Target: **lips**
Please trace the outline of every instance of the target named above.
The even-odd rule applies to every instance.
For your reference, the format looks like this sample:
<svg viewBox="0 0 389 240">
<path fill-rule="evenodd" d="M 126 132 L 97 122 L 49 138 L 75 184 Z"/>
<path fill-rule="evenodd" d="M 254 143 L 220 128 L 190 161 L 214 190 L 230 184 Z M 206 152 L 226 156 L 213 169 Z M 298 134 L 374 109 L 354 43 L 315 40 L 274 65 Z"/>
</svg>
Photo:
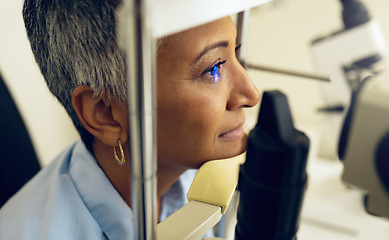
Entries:
<svg viewBox="0 0 389 240">
<path fill-rule="evenodd" d="M 226 132 L 219 135 L 219 139 L 226 141 L 234 141 L 241 140 L 244 134 L 243 122 L 237 125 L 237 126 L 230 130 Z"/>
</svg>

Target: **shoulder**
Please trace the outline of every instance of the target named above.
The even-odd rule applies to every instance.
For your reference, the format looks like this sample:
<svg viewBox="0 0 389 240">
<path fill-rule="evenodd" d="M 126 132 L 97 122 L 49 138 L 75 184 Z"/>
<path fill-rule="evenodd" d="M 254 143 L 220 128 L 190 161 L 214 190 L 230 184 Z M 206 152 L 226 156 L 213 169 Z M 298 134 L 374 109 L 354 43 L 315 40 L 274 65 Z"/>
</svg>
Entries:
<svg viewBox="0 0 389 240">
<path fill-rule="evenodd" d="M 68 173 L 70 160 L 73 153 L 74 149 L 81 142 L 77 142 L 64 151 L 51 163 L 43 169 L 14 196 L 0 209 L 0 239 L 60 239 L 60 235 L 68 239 L 72 239 L 68 234 L 76 234 L 74 239 L 80 239 L 81 232 L 77 231 L 82 227 L 84 232 L 88 232 L 88 235 L 81 239 L 96 239 L 103 239 L 103 233 L 83 203 Z"/>
</svg>

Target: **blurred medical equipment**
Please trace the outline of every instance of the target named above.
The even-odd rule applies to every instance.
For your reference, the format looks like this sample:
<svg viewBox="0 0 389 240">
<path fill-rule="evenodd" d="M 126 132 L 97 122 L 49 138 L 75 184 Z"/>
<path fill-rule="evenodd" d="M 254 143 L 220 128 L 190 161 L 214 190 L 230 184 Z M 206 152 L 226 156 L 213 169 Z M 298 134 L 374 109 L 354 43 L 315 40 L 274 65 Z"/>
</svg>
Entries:
<svg viewBox="0 0 389 240">
<path fill-rule="evenodd" d="M 349 103 L 352 91 L 358 86 L 363 78 L 363 74 L 367 69 L 371 73 L 375 71 L 376 65 L 387 52 L 387 46 L 378 22 L 371 18 L 366 8 L 360 0 L 341 0 L 343 8 L 343 16 L 344 29 L 316 39 L 312 41 L 312 51 L 315 65 L 318 73 L 323 74 L 331 75 L 333 81 L 329 84 L 322 87 L 324 100 L 327 104 L 318 110 L 322 113 L 327 113 L 322 124 L 321 139 L 319 153 L 321 157 L 333 159 L 336 158 L 337 142 L 339 135 L 342 122 Z"/>
<path fill-rule="evenodd" d="M 306 72 L 276 67 L 260 65 L 251 62 L 247 62 L 246 55 L 246 50 L 247 44 L 242 44 L 240 48 L 236 52 L 238 58 L 241 64 L 247 69 L 271 72 L 274 73 L 282 74 L 304 78 L 317 80 L 327 82 L 331 82 L 331 77 L 327 75 Z M 249 17 L 249 9 L 238 14 L 237 25 L 237 43 L 247 43 L 247 29 Z"/>
<path fill-rule="evenodd" d="M 238 188 L 240 195 L 239 205 L 237 215 L 236 235 L 237 240 L 249 239 L 286 240 L 296 239 L 296 234 L 298 230 L 299 218 L 307 181 L 306 165 L 309 147 L 309 139 L 305 134 L 295 129 L 286 96 L 278 91 L 270 91 L 263 94 L 257 125 L 249 134 L 246 160 L 240 169 Z"/>
<path fill-rule="evenodd" d="M 364 78 L 364 71 L 368 71 L 369 75 L 377 73 L 377 64 L 387 52 L 387 46 L 378 23 L 372 19 L 363 3 L 358 0 L 341 0 L 343 7 L 343 21 L 345 29 L 322 38 L 317 39 L 312 42 L 312 50 L 318 72 L 325 74 L 332 74 L 334 78 L 334 83 L 323 87 L 328 106 L 322 107 L 322 111 L 333 112 L 338 109 L 341 114 L 328 116 L 328 131 L 322 131 L 323 136 L 321 144 L 322 152 L 326 157 L 332 157 L 333 151 L 337 147 L 334 140 L 339 139 L 338 157 L 344 161 L 343 181 L 367 192 L 366 203 L 366 211 L 374 215 L 389 217 L 389 100 L 389 91 L 387 77 L 387 73 L 369 78 Z M 346 117 L 343 109 L 348 109 Z"/>
<path fill-rule="evenodd" d="M 355 91 L 352 97 L 350 107 L 345 120 L 339 144 L 339 158 L 344 161 L 343 181 L 366 192 L 366 200 L 365 205 L 366 211 L 374 215 L 383 216 L 389 218 L 389 83 L 388 79 L 389 75 L 387 71 L 378 76 L 365 79 Z"/>
<path fill-rule="evenodd" d="M 328 75 L 324 75 L 315 73 L 311 73 L 282 68 L 276 67 L 267 66 L 255 64 L 251 62 L 247 62 L 246 56 L 247 38 L 247 30 L 249 18 L 250 10 L 246 10 L 238 14 L 237 23 L 237 38 L 236 43 L 243 43 L 240 48 L 236 52 L 237 56 L 240 62 L 246 69 L 250 69 L 270 72 L 305 78 L 318 80 L 328 82 L 330 81 L 330 77 Z"/>
<path fill-rule="evenodd" d="M 227 230 L 223 235 L 229 239 L 281 239 L 290 240 L 295 239 L 298 228 L 300 213 L 307 179 L 306 167 L 309 145 L 309 140 L 305 135 L 294 128 L 289 106 L 285 95 L 278 91 L 264 92 L 261 102 L 260 111 L 256 127 L 250 132 L 246 160 L 240 168 L 238 187 L 239 204 L 236 215 L 233 209 L 228 217 L 233 218 L 237 217 L 236 228 L 234 236 Z M 246 62 L 246 44 L 249 10 L 238 14 L 237 29 L 237 43 L 243 43 L 242 47 L 237 53 L 238 59 L 245 68 L 272 72 L 325 81 L 330 81 L 329 77 L 322 75 L 256 65 Z M 227 220 L 225 228 L 233 227 L 236 222 Z M 236 204 L 238 200 L 234 199 L 232 205 Z"/>
<path fill-rule="evenodd" d="M 260 65 L 251 63 L 246 63 L 245 66 L 246 68 L 251 69 L 276 73 L 281 74 L 289 75 L 290 76 L 294 76 L 302 78 L 312 79 L 326 82 L 330 82 L 331 80 L 331 76 L 313 73 L 306 72 L 289 69 L 282 68 L 269 66 Z"/>
</svg>

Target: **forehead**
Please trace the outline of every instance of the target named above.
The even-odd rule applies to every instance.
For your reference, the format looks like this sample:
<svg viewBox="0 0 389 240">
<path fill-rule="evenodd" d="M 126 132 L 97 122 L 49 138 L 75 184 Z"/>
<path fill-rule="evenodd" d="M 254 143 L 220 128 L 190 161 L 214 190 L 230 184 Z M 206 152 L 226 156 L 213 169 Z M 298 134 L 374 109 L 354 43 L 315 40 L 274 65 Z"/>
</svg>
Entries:
<svg viewBox="0 0 389 240">
<path fill-rule="evenodd" d="M 168 36 L 160 40 L 160 47 L 159 52 L 164 53 L 170 55 L 173 53 L 177 56 L 178 55 L 184 55 L 187 57 L 193 57 L 204 49 L 208 45 L 222 40 L 225 41 L 235 41 L 236 33 L 236 29 L 235 25 L 230 17 L 226 17 L 182 32 Z M 234 45 L 234 42 L 230 43 Z"/>
</svg>

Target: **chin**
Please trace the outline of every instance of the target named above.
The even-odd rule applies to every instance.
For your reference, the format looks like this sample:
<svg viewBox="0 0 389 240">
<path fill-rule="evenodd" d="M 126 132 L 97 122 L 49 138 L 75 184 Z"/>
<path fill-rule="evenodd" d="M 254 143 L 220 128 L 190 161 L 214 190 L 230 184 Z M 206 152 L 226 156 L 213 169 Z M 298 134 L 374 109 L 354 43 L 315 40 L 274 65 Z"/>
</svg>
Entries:
<svg viewBox="0 0 389 240">
<path fill-rule="evenodd" d="M 240 141 L 228 144 L 227 143 L 225 147 L 224 145 L 223 151 L 220 151 L 220 155 L 216 158 L 214 159 L 223 159 L 232 158 L 237 156 L 243 153 L 247 150 L 247 141 L 248 137 L 247 134 L 245 134 Z"/>
<path fill-rule="evenodd" d="M 198 169 L 203 164 L 209 161 L 216 160 L 220 160 L 232 158 L 240 155 L 245 152 L 246 152 L 247 148 L 247 138 L 248 140 L 247 134 L 244 134 L 244 135 L 240 141 L 225 143 L 224 143 L 222 147 L 215 152 L 213 156 L 204 157 L 206 156 L 204 156 L 197 159 L 202 159 L 199 164 L 196 164 L 189 167 L 189 168 Z"/>
<path fill-rule="evenodd" d="M 238 149 L 237 150 L 232 152 L 228 154 L 221 158 L 223 159 L 232 158 L 237 156 L 240 155 L 246 151 L 246 146 L 242 147 Z"/>
</svg>

